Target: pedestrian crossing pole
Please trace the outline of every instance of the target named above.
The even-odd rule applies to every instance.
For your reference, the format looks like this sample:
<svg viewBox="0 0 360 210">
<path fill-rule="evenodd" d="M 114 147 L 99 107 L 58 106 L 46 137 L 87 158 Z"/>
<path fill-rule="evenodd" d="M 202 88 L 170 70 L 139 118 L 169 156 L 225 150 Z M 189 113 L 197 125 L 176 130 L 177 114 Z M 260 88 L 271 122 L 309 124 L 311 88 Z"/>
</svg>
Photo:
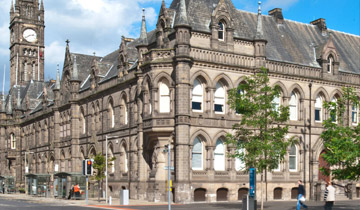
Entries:
<svg viewBox="0 0 360 210">
<path fill-rule="evenodd" d="M 171 210 L 171 145 L 169 142 L 168 147 L 168 210 Z"/>
<path fill-rule="evenodd" d="M 86 174 L 86 205 L 88 205 L 88 177 Z"/>
</svg>

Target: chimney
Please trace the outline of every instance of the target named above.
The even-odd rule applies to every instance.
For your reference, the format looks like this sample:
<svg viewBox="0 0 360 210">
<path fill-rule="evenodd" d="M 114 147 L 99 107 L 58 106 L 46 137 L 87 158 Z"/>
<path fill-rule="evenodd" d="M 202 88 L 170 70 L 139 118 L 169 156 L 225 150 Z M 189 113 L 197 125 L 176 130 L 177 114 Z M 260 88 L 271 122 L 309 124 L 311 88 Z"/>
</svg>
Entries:
<svg viewBox="0 0 360 210">
<path fill-rule="evenodd" d="M 322 34 L 326 33 L 327 32 L 327 28 L 326 24 L 325 19 L 321 18 L 318 19 L 313 21 L 309 24 L 315 25 L 320 29 Z"/>
<path fill-rule="evenodd" d="M 276 24 L 283 24 L 284 18 L 283 19 L 282 9 L 280 8 L 277 8 L 273 9 L 268 12 L 269 16 L 273 16 L 274 17 L 276 22 L 278 23 Z"/>
</svg>

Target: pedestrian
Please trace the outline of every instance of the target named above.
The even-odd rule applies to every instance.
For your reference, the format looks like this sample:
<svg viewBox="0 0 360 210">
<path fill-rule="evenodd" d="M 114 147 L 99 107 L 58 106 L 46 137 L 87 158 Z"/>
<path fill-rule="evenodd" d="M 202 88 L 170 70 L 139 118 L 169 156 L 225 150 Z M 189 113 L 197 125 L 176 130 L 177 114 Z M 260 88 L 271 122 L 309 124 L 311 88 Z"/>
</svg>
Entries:
<svg viewBox="0 0 360 210">
<path fill-rule="evenodd" d="M 330 181 L 328 183 L 327 181 L 327 186 L 324 194 L 324 198 L 325 204 L 324 209 L 327 210 L 332 210 L 333 204 L 334 206 L 335 196 L 335 189 Z"/>
<path fill-rule="evenodd" d="M 2 189 L 4 195 L 5 193 L 5 184 L 3 180 L 2 185 Z"/>
<path fill-rule="evenodd" d="M 77 183 L 74 187 L 74 191 L 76 199 L 78 199 L 80 196 L 80 188 L 78 184 Z"/>
<path fill-rule="evenodd" d="M 301 210 L 300 209 L 302 205 L 305 209 L 309 208 L 304 204 L 303 203 L 305 200 L 305 189 L 303 185 L 302 186 L 302 182 L 300 179 L 298 182 L 299 187 L 298 185 L 298 195 L 297 206 L 297 210 Z"/>
<path fill-rule="evenodd" d="M 68 199 L 71 199 L 73 197 L 74 191 L 74 185 L 72 185 L 69 191 Z"/>
</svg>

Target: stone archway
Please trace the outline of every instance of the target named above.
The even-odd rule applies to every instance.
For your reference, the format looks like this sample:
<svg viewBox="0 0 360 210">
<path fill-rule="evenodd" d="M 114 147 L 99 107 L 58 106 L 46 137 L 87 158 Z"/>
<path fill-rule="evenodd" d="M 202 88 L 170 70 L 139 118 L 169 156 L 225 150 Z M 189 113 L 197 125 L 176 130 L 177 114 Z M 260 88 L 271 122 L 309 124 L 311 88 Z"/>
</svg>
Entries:
<svg viewBox="0 0 360 210">
<path fill-rule="evenodd" d="M 329 168 L 329 165 L 328 164 L 322 156 L 325 152 L 325 150 L 324 150 L 320 153 L 319 158 L 319 165 L 318 169 L 319 167 L 318 176 L 318 181 L 321 182 L 321 181 L 328 182 L 330 181 L 330 177 L 325 175 L 320 169 L 323 167 L 325 168 Z"/>
</svg>

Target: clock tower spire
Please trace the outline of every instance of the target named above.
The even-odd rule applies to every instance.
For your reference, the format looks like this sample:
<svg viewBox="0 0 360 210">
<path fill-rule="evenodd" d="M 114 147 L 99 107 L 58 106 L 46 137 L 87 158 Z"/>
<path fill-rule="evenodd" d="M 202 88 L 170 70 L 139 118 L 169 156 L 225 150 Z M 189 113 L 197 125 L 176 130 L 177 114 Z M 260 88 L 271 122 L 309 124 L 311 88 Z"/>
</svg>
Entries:
<svg viewBox="0 0 360 210">
<path fill-rule="evenodd" d="M 10 27 L 9 25 L 10 33 L 10 83 L 11 87 L 15 85 L 24 85 L 29 81 L 33 80 L 38 81 L 44 81 L 44 31 L 45 27 L 44 22 L 44 6 L 42 0 L 40 6 L 39 0 L 16 0 L 15 4 L 15 8 L 11 7 L 10 16 Z"/>
</svg>

